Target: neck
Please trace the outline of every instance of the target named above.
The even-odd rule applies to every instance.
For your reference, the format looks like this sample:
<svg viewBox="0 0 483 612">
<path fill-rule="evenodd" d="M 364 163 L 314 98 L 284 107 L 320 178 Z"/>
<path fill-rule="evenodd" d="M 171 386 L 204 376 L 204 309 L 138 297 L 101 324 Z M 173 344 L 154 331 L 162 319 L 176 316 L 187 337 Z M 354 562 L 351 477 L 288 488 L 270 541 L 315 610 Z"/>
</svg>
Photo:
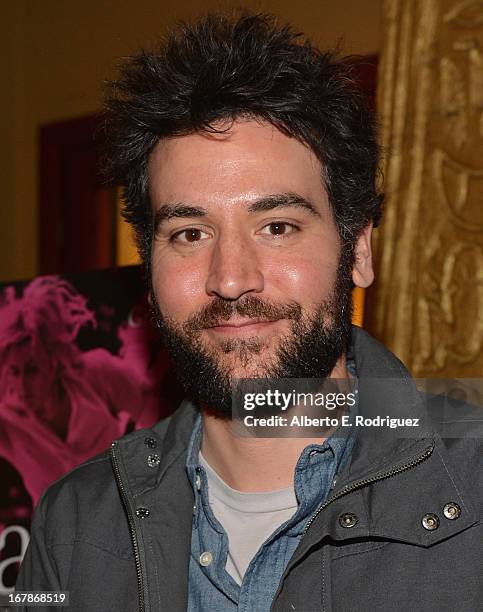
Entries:
<svg viewBox="0 0 483 612">
<path fill-rule="evenodd" d="M 302 438 L 298 437 L 284 438 L 246 438 L 235 435 L 232 429 L 231 421 L 217 417 L 212 411 L 204 410 L 202 414 L 203 422 L 203 435 L 201 451 L 207 462 L 230 487 L 241 492 L 266 492 L 293 486 L 295 466 L 304 448 L 311 444 L 322 444 L 326 438 Z M 338 361 L 329 378 L 349 378 L 344 355 Z"/>
</svg>

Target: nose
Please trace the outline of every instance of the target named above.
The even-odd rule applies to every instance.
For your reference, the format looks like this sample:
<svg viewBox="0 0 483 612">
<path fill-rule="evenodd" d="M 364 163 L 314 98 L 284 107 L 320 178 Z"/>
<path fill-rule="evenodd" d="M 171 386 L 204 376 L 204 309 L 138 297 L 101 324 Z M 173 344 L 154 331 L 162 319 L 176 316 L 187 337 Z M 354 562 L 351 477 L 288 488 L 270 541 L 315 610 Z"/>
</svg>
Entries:
<svg viewBox="0 0 483 612">
<path fill-rule="evenodd" d="M 264 290 L 264 277 L 259 264 L 259 260 L 254 245 L 249 243 L 249 240 L 239 236 L 235 237 L 228 235 L 219 237 L 211 255 L 208 277 L 206 283 L 206 291 L 209 296 L 216 296 L 229 300 L 236 300 L 246 293 L 258 293 Z"/>
</svg>

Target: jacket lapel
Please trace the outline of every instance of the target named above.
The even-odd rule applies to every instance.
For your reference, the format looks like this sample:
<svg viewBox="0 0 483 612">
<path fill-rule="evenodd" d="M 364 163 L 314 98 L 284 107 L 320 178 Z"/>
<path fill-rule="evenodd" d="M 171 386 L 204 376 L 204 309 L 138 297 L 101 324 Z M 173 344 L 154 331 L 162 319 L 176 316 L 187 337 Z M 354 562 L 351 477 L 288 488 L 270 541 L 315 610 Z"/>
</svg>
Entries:
<svg viewBox="0 0 483 612">
<path fill-rule="evenodd" d="M 186 612 L 188 597 L 188 577 L 194 496 L 185 471 L 186 451 L 197 410 L 188 402 L 184 402 L 173 416 L 159 423 L 150 430 L 141 430 L 119 441 L 118 446 L 122 476 L 128 496 L 132 516 L 134 520 L 144 582 L 145 611 L 165 609 L 168 601 L 170 612 Z"/>
</svg>

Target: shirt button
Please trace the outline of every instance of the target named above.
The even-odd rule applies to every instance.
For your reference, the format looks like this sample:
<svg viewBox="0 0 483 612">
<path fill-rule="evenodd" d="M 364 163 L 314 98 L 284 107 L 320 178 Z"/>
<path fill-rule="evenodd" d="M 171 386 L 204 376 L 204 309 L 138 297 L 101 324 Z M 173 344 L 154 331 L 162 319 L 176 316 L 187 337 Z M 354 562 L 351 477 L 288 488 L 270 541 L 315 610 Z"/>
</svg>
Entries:
<svg viewBox="0 0 483 612">
<path fill-rule="evenodd" d="M 346 528 L 350 528 L 356 525 L 358 521 L 358 520 L 357 516 L 353 513 L 348 512 L 343 514 L 339 517 L 339 523 L 342 527 Z"/>
<path fill-rule="evenodd" d="M 426 513 L 422 518 L 422 524 L 425 529 L 431 531 L 436 530 L 439 526 L 439 519 L 437 515 L 432 513 Z"/>
<path fill-rule="evenodd" d="M 448 519 L 452 520 L 456 519 L 460 516 L 461 512 L 461 508 L 460 507 L 457 503 L 453 502 L 449 502 L 444 506 L 443 510 L 444 516 Z"/>
<path fill-rule="evenodd" d="M 201 565 L 205 567 L 210 565 L 211 564 L 213 560 L 213 556 L 211 552 L 207 551 L 201 554 L 199 560 Z"/>
</svg>

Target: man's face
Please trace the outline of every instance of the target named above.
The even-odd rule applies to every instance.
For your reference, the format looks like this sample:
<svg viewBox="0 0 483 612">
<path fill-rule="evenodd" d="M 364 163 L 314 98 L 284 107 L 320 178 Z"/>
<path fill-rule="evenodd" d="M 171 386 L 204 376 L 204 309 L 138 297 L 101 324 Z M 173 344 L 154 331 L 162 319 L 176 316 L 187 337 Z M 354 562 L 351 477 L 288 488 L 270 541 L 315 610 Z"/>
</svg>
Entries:
<svg viewBox="0 0 483 612">
<path fill-rule="evenodd" d="M 229 413 L 231 387 L 234 379 L 266 377 L 327 377 L 345 348 L 350 328 L 350 291 L 352 263 L 341 244 L 323 183 L 320 163 L 310 149 L 269 124 L 252 121 L 237 121 L 225 135 L 200 133 L 160 141 L 151 155 L 148 169 L 151 201 L 155 218 L 155 233 L 152 249 L 152 300 L 155 314 L 185 390 L 221 414 Z"/>
</svg>

